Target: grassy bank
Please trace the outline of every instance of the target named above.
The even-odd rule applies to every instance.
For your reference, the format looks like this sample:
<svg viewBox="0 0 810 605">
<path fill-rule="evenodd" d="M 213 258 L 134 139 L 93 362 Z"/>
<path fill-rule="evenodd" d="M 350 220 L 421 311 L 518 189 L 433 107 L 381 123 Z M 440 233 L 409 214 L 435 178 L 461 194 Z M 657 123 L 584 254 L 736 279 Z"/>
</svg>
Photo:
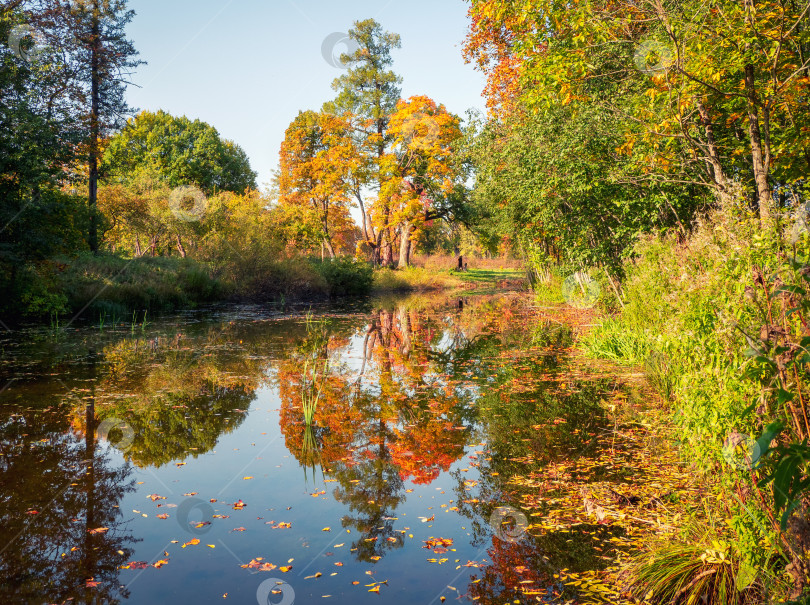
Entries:
<svg viewBox="0 0 810 605">
<path fill-rule="evenodd" d="M 394 270 L 385 268 L 376 270 L 374 274 L 373 291 L 377 293 L 406 292 L 424 292 L 436 290 L 457 290 L 461 291 L 505 289 L 518 289 L 526 286 L 525 271 L 518 269 L 472 269 L 462 272 L 451 270 L 415 266 L 400 270 Z"/>
<path fill-rule="evenodd" d="M 697 224 L 689 237 L 650 237 L 637 244 L 634 260 L 626 264 L 621 313 L 606 312 L 583 342 L 589 355 L 643 368 L 649 381 L 669 403 L 669 420 L 675 427 L 682 454 L 695 471 L 702 474 L 710 491 L 700 508 L 685 510 L 676 530 L 651 544 L 628 565 L 633 594 L 648 603 L 766 603 L 808 598 L 808 562 L 810 558 L 810 520 L 808 516 L 808 438 L 810 410 L 806 399 L 810 378 L 807 312 L 810 307 L 808 254 L 810 247 L 806 231 L 764 229 L 743 204 L 720 210 Z"/>
<path fill-rule="evenodd" d="M 22 309 L 7 310 L 5 318 L 49 319 L 54 322 L 80 316 L 88 319 L 129 317 L 135 312 L 160 313 L 220 301 L 249 302 L 270 302 L 284 300 L 324 300 L 334 297 L 368 294 L 374 274 L 370 266 L 347 259 L 324 261 L 302 257 L 287 259 L 249 261 L 244 259 L 217 266 L 181 257 L 148 257 L 128 258 L 111 254 L 94 255 L 90 253 L 71 258 L 64 258 L 28 266 L 20 274 L 21 288 L 26 294 L 21 297 Z"/>
<path fill-rule="evenodd" d="M 176 256 L 141 257 L 129 258 L 112 254 L 87 254 L 27 265 L 19 274 L 22 308 L 4 309 L 3 319 L 8 322 L 17 317 L 55 321 L 79 316 L 94 320 L 101 318 L 128 318 L 135 312 L 160 313 L 220 301 L 249 302 L 318 301 L 347 296 L 362 296 L 373 292 L 377 294 L 447 290 L 515 289 L 523 284 L 523 273 L 514 269 L 475 269 L 465 272 L 412 266 L 404 270 L 374 269 L 369 264 L 343 258 L 332 261 L 301 257 L 272 259 L 265 255 L 249 259 L 237 255 L 225 262 L 214 264 Z"/>
</svg>

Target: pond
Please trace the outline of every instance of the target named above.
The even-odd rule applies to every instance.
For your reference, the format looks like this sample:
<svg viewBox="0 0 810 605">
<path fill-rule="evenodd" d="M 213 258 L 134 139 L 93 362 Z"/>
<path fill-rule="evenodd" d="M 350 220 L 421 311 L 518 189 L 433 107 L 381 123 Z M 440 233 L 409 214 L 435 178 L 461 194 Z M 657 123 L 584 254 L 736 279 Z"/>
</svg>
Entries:
<svg viewBox="0 0 810 605">
<path fill-rule="evenodd" d="M 130 323 L 23 329 L 3 336 L 0 372 L 0 570 L 2 603 L 312 603 L 440 603 L 446 600 L 485 603 L 563 602 L 575 594 L 561 581 L 560 570 L 600 570 L 627 536 L 622 526 L 585 517 L 569 523 L 553 504 L 562 492 L 555 479 L 514 480 L 532 470 L 553 471 L 571 460 L 586 461 L 568 474 L 568 480 L 626 482 L 623 460 L 632 450 L 618 442 L 605 403 L 607 396 L 633 396 L 614 375 L 582 375 L 571 370 L 572 330 L 565 323 L 540 319 L 528 295 L 508 293 L 457 298 L 435 296 L 369 301 L 350 307 L 282 309 L 253 307 L 215 308 Z M 617 464 L 603 464 L 606 451 Z"/>
</svg>

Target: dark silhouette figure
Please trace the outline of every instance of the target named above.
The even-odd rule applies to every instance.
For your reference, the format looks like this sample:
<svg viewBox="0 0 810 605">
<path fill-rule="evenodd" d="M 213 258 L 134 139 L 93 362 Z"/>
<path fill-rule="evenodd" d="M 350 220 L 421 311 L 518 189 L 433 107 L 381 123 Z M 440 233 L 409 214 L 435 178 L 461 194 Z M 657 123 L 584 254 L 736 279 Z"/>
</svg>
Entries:
<svg viewBox="0 0 810 605">
<path fill-rule="evenodd" d="M 464 267 L 463 256 L 459 256 L 458 259 L 458 271 L 460 272 L 464 270 Z"/>
</svg>

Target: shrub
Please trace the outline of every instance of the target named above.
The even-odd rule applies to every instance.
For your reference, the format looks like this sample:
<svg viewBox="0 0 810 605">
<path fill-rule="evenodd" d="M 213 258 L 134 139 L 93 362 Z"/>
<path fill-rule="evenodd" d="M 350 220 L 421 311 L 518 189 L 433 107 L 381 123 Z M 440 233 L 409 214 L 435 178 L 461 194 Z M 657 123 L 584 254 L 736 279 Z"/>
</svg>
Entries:
<svg viewBox="0 0 810 605">
<path fill-rule="evenodd" d="M 347 257 L 340 257 L 335 259 L 320 261 L 313 261 L 314 268 L 326 281 L 330 296 L 356 296 L 368 294 L 371 290 L 373 279 L 373 269 L 370 264 Z"/>
</svg>

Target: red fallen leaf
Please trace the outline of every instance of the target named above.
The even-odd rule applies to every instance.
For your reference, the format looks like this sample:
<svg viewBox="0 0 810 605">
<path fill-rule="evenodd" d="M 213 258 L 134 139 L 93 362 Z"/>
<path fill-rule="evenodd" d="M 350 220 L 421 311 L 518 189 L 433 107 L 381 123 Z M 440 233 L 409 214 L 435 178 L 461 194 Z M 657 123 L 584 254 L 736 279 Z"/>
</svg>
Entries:
<svg viewBox="0 0 810 605">
<path fill-rule="evenodd" d="M 224 515 L 216 514 L 211 517 L 221 519 L 230 518 L 230 516 L 228 515 Z"/>
<path fill-rule="evenodd" d="M 162 567 L 164 565 L 168 564 L 169 561 L 165 559 L 162 559 L 153 564 L 153 567 L 158 568 Z"/>
<path fill-rule="evenodd" d="M 146 497 L 150 498 L 153 501 L 160 500 L 164 500 L 167 498 L 156 494 L 152 494 Z"/>
<path fill-rule="evenodd" d="M 217 499 L 215 498 L 213 498 L 209 500 L 211 501 L 209 502 L 213 503 L 217 502 Z"/>
<path fill-rule="evenodd" d="M 85 585 L 87 587 L 95 587 L 99 585 L 101 583 L 98 581 L 94 581 L 94 578 L 90 577 L 92 578 L 86 580 Z"/>
<path fill-rule="evenodd" d="M 423 548 L 432 549 L 435 553 L 440 554 L 447 552 L 447 548 L 453 544 L 453 540 L 448 538 L 438 538 L 430 537 L 428 540 L 424 541 L 425 545 Z"/>
<path fill-rule="evenodd" d="M 240 498 L 238 501 L 233 504 L 233 509 L 236 510 L 240 510 L 246 506 L 246 505 Z"/>
<path fill-rule="evenodd" d="M 100 534 L 106 532 L 110 528 L 104 527 L 98 527 L 100 528 L 90 529 L 89 528 L 88 533 L 93 534 Z"/>
<path fill-rule="evenodd" d="M 144 568 L 150 567 L 149 566 L 148 562 L 142 561 L 133 561 L 128 564 L 128 565 L 130 569 L 146 569 Z"/>
<path fill-rule="evenodd" d="M 231 531 L 236 531 L 241 532 L 246 531 L 246 528 L 242 527 L 237 527 L 239 528 L 235 528 Z"/>
<path fill-rule="evenodd" d="M 34 510 L 30 510 L 29 512 L 28 510 L 26 514 L 30 514 L 33 515 L 38 514 L 38 511 Z"/>
<path fill-rule="evenodd" d="M 160 519 L 165 519 L 169 518 L 169 515 L 164 513 L 165 514 L 159 514 L 155 516 Z"/>
<path fill-rule="evenodd" d="M 208 525 L 211 525 L 211 522 L 206 521 L 202 521 L 200 522 L 191 522 L 190 524 L 194 526 L 195 528 L 199 528 L 204 527 Z"/>
<path fill-rule="evenodd" d="M 189 497 L 197 495 L 197 492 L 190 492 L 188 493 L 184 493 L 183 496 L 185 497 Z"/>
</svg>

